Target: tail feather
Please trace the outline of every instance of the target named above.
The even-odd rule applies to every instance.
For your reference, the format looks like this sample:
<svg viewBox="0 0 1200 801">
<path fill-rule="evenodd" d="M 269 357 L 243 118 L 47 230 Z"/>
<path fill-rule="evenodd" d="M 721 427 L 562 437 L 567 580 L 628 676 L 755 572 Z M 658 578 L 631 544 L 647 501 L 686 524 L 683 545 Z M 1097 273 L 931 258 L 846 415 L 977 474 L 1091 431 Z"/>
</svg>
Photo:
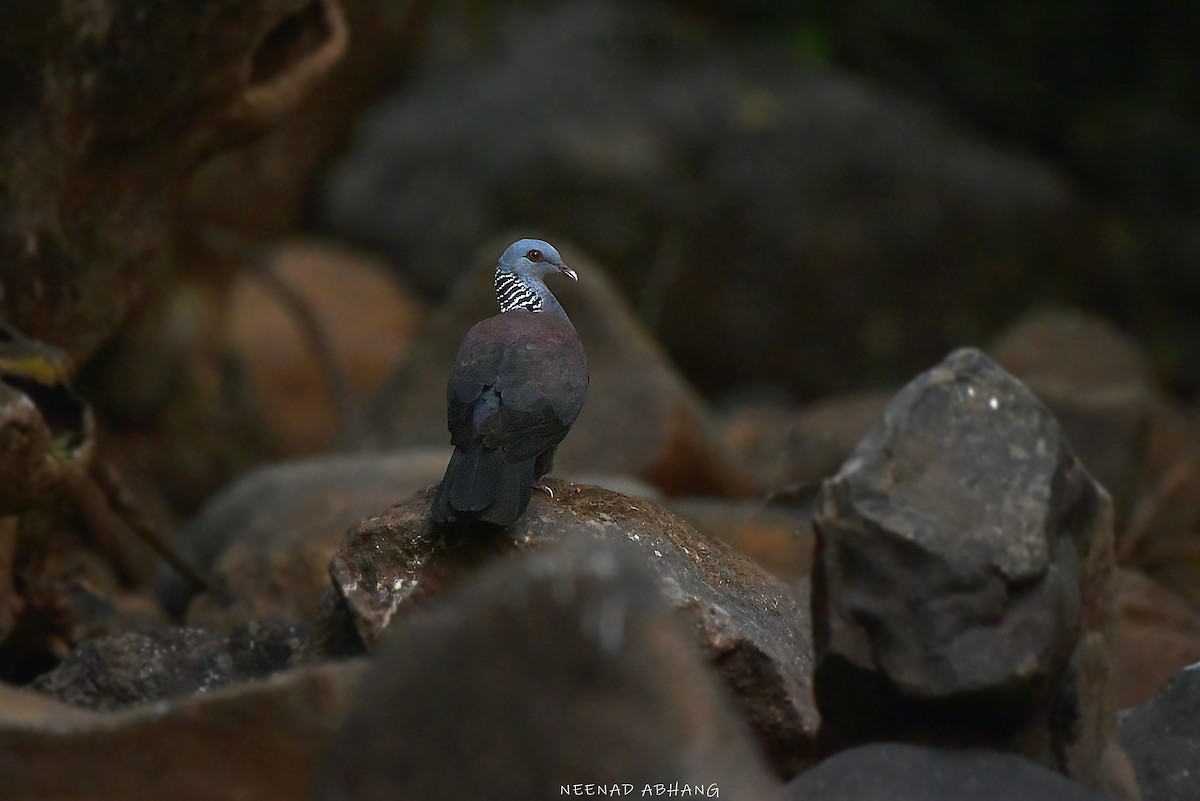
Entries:
<svg viewBox="0 0 1200 801">
<path fill-rule="evenodd" d="M 501 451 L 479 447 L 468 450 L 456 448 L 450 459 L 444 478 L 435 496 L 432 512 L 433 520 L 439 522 L 464 518 L 471 518 L 506 526 L 518 519 L 529 503 L 534 475 L 534 460 L 512 463 L 505 461 Z"/>
</svg>

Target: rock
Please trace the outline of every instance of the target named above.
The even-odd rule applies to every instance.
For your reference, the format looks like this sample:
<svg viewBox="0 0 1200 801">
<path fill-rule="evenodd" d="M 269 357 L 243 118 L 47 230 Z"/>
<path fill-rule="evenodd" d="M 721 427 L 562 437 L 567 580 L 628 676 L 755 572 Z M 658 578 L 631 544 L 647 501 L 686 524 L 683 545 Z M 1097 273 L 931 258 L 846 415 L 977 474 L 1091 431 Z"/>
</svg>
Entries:
<svg viewBox="0 0 1200 801">
<path fill-rule="evenodd" d="M 811 659 L 808 616 L 786 585 L 725 544 L 708 538 L 651 501 L 625 497 L 609 491 L 549 480 L 555 499 L 536 492 L 524 516 L 510 528 L 493 531 L 434 529 L 428 521 L 432 490 L 427 490 L 350 530 L 331 563 L 329 571 L 342 602 L 326 610 L 326 617 L 318 623 L 318 637 L 336 639 L 351 634 L 372 648 L 389 624 L 478 572 L 485 563 L 521 552 L 576 540 L 629 543 L 656 573 L 665 594 L 689 624 L 698 643 L 733 694 L 779 773 L 791 776 L 809 760 L 818 721 L 811 702 Z"/>
<path fill-rule="evenodd" d="M 320 772 L 314 796 L 321 801 L 391 799 L 545 799 L 561 797 L 563 784 L 630 784 L 638 794 L 648 785 L 703 787 L 718 787 L 722 796 L 766 799 L 774 788 L 741 722 L 701 658 L 694 642 L 642 558 L 633 548 L 572 543 L 492 566 L 426 610 L 407 617 L 388 631 L 345 725 Z M 446 760 L 447 753 L 471 755 L 467 760 Z"/>
<path fill-rule="evenodd" d="M 745 496 L 753 493 L 753 483 L 721 440 L 701 402 L 607 280 L 600 268 L 569 246 L 559 248 L 567 263 L 576 268 L 581 280 L 554 289 L 584 341 L 591 381 L 588 399 L 569 436 L 557 450 L 555 474 L 579 472 L 633 475 L 671 494 Z M 406 365 L 374 403 L 370 440 L 390 447 L 447 443 L 445 379 L 463 336 L 473 323 L 497 313 L 492 281 L 495 257 L 508 242 L 484 246 L 477 260 Z"/>
<path fill-rule="evenodd" d="M 786 493 L 804 489 L 833 475 L 853 451 L 857 444 L 882 414 L 891 393 L 869 391 L 831 397 L 802 408 L 756 404 L 738 407 L 724 415 L 721 423 L 726 439 L 745 464 L 751 465 L 759 485 L 773 493 Z"/>
<path fill-rule="evenodd" d="M 157 701 L 205 693 L 227 685 L 265 677 L 286 667 L 308 635 L 301 627 L 251 623 L 230 632 L 192 628 L 159 628 L 90 640 L 79 644 L 58 667 L 35 680 L 32 688 L 74 706 L 106 712 Z"/>
<path fill-rule="evenodd" d="M 229 298 L 228 347 L 252 395 L 257 419 L 277 444 L 277 453 L 284 456 L 315 452 L 328 447 L 338 433 L 355 421 L 350 417 L 402 363 L 424 322 L 424 309 L 381 264 L 337 246 L 317 241 L 293 240 L 276 247 L 256 271 L 241 271 Z M 290 302 L 305 305 L 328 350 L 326 364 Z M 265 284 L 262 273 L 268 272 L 282 289 Z"/>
<path fill-rule="evenodd" d="M 1114 787 L 1118 779 L 1104 763 L 1113 746 L 1114 718 L 1107 662 L 1112 622 L 1112 509 L 1107 495 L 1076 459 L 1052 415 L 1036 397 L 981 352 L 960 349 L 904 387 L 838 474 L 824 483 L 814 522 L 821 534 L 814 568 L 813 610 L 817 659 L 815 689 L 830 747 L 881 739 L 903 739 L 1012 750 L 1095 789 Z"/>
<path fill-rule="evenodd" d="M 198 801 L 216 798 L 252 798 L 261 801 L 291 801 L 308 796 L 315 764 L 342 721 L 348 700 L 365 666 L 357 661 L 298 669 L 264 680 L 178 701 L 145 705 L 125 712 L 97 713 L 74 709 L 27 691 L 0 686 L 0 766 L 3 770 L 5 798 L 20 801 L 43 799 L 88 799 L 92 801 Z"/>
<path fill-rule="evenodd" d="M 344 20 L 336 0 L 255 0 L 208 0 L 202 3 L 149 7 L 109 0 L 84 4 L 61 0 L 15 7 L 0 32 L 6 98 L 0 114 L 0 217 L 7 221 L 0 234 L 0 317 L 32 338 L 59 345 L 79 364 L 98 349 L 145 291 L 162 283 L 171 196 L 186 175 L 203 160 L 269 125 L 297 103 L 342 54 L 346 44 Z"/>
<path fill-rule="evenodd" d="M 183 531 L 180 546 L 185 557 L 217 578 L 220 591 L 191 599 L 194 591 L 173 573 L 162 573 L 158 592 L 165 606 L 180 615 L 186 607 L 188 623 L 194 626 L 230 626 L 254 620 L 311 621 L 329 584 L 328 564 L 347 529 L 416 490 L 439 481 L 449 456 L 449 446 L 443 449 L 411 450 L 386 454 L 332 455 L 293 461 L 253 471 L 215 497 Z"/>
<path fill-rule="evenodd" d="M 443 57 L 464 38 L 460 27 L 442 24 L 412 82 L 370 111 L 354 143 L 334 166 L 320 202 L 326 227 L 340 237 L 387 253 L 419 287 L 444 292 L 471 262 L 469 249 L 494 231 L 535 220 L 549 232 L 567 231 L 605 264 L 688 377 L 706 394 L 749 383 L 785 387 L 807 398 L 901 379 L 957 342 L 979 340 L 1023 310 L 1030 296 L 1069 293 L 1072 280 L 1088 281 L 1097 268 L 1100 223 L 1053 168 L 990 146 L 934 112 L 826 65 L 799 58 L 790 40 L 726 36 L 720 26 L 707 27 L 689 10 L 593 0 L 548 7 L 515 7 L 498 12 L 470 29 L 479 44 L 473 56 Z M 548 125 L 511 125 L 512 113 L 533 95 Z M 929 288 L 955 301 L 953 314 L 929 314 Z"/>
<path fill-rule="evenodd" d="M 695 527 L 701 533 L 711 538 L 723 541 L 747 556 L 789 585 L 810 574 L 815 537 L 809 520 L 788 510 L 755 502 L 700 498 L 676 499 L 667 504 L 670 510 Z"/>
<path fill-rule="evenodd" d="M 1078 784 L 1031 761 L 1010 753 L 983 749 L 941 749 L 896 743 L 877 743 L 849 749 L 831 757 L 792 781 L 785 792 L 785 797 L 803 801 L 961 801 L 968 798 L 977 801 L 1102 801 L 1112 797 L 1092 792 Z"/>
<path fill-rule="evenodd" d="M 1116 609 L 1117 623 L 1114 641 L 1112 663 L 1117 708 L 1121 709 L 1147 701 L 1179 668 L 1200 661 L 1200 613 L 1177 594 L 1137 571 L 1123 569 L 1116 572 Z"/>
<path fill-rule="evenodd" d="M 1120 738 L 1135 768 L 1145 801 L 1193 801 L 1200 796 L 1200 724 L 1200 662 L 1179 671 L 1150 701 L 1121 714 Z"/>
</svg>

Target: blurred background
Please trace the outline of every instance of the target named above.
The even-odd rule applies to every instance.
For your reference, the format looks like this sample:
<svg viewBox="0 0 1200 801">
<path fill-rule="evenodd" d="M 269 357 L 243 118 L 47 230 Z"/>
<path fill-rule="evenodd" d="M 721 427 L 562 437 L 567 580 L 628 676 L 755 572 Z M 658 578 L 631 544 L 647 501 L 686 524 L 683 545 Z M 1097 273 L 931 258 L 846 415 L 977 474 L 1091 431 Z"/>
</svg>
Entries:
<svg viewBox="0 0 1200 801">
<path fill-rule="evenodd" d="M 398 365 L 427 316 L 466 270 L 481 269 L 476 250 L 499 232 L 521 230 L 578 248 L 599 262 L 687 378 L 716 405 L 749 398 L 801 404 L 848 390 L 896 385 L 962 344 L 984 345 L 1022 314 L 1064 305 L 1097 313 L 1139 342 L 1158 380 L 1180 398 L 1193 399 L 1200 380 L 1200 118 L 1200 58 L 1189 40 L 1200 12 L 1187 5 L 1135 10 L 1122 3 L 1059 4 L 1011 2 L 970 9 L 949 3 L 622 2 L 615 0 L 504 4 L 344 0 L 351 44 L 325 80 L 266 137 L 204 163 L 175 199 L 171 290 L 151 293 L 89 369 L 84 382 L 107 418 L 136 429 L 162 420 L 179 366 L 204 350 L 207 389 L 224 399 L 223 427 L 246 423 L 255 454 L 273 437 L 282 453 L 321 449 L 331 442 L 329 376 L 286 374 L 305 346 L 294 304 L 247 275 L 246 262 L 264 262 L 323 322 L 347 377 L 343 401 L 359 400 Z M 178 465 L 189 493 L 220 484 L 230 467 Z M 212 462 L 250 456 L 212 453 Z"/>
</svg>

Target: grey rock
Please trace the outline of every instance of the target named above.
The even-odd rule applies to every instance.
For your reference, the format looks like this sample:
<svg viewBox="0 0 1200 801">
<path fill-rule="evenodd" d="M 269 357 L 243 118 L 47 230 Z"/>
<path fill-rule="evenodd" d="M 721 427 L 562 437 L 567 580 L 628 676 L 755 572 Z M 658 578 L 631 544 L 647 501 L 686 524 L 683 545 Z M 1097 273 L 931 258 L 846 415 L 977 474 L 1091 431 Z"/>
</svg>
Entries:
<svg viewBox="0 0 1200 801">
<path fill-rule="evenodd" d="M 111 711 L 168 699 L 206 693 L 223 686 L 263 678 L 288 666 L 309 635 L 304 627 L 252 623 L 229 631 L 188 628 L 160 628 L 89 640 L 77 646 L 57 668 L 37 678 L 32 686 L 38 691 L 72 705 L 99 711 Z"/>
<path fill-rule="evenodd" d="M 1035 763 L 1010 753 L 980 749 L 940 749 L 895 743 L 880 743 L 853 748 L 833 756 L 791 782 L 784 796 L 800 801 L 989 801 L 1103 801 L 1111 797 L 1090 791 L 1078 784 Z"/>
<path fill-rule="evenodd" d="M 1149 701 L 1122 714 L 1120 725 L 1120 738 L 1133 764 L 1142 790 L 1144 801 L 1193 801 L 1200 797 L 1200 661 L 1180 671 Z"/>
<path fill-rule="evenodd" d="M 318 622 L 316 654 L 327 653 L 356 639 L 372 648 L 393 621 L 473 576 L 491 561 L 565 542 L 594 540 L 629 545 L 657 576 L 664 594 L 687 622 L 698 644 L 724 680 L 779 773 L 790 776 L 811 760 L 818 720 L 812 698 L 810 625 L 808 614 L 786 585 L 728 546 L 708 538 L 652 501 L 550 479 L 555 498 L 536 492 L 524 516 L 508 529 L 433 527 L 429 521 L 429 489 L 350 530 L 329 566 L 336 594 Z"/>
<path fill-rule="evenodd" d="M 1112 512 L 1109 497 L 1076 459 L 1053 416 L 1033 394 L 978 350 L 959 350 L 902 389 L 838 474 L 823 484 L 815 522 L 821 535 L 813 580 L 817 697 L 830 747 L 880 739 L 930 740 L 1011 749 L 1096 789 L 1121 781 L 1110 764 L 1114 719 L 1107 658 L 1112 620 Z"/>
<path fill-rule="evenodd" d="M 738 717 L 642 557 L 630 549 L 583 542 L 534 553 L 487 568 L 462 587 L 388 630 L 344 727 L 318 774 L 314 797 L 320 801 L 406 799 L 414 801 L 477 798 L 523 800 L 560 798 L 564 785 L 633 785 L 625 794 L 639 796 L 647 785 L 719 788 L 721 797 L 766 799 L 775 787 Z"/>
</svg>

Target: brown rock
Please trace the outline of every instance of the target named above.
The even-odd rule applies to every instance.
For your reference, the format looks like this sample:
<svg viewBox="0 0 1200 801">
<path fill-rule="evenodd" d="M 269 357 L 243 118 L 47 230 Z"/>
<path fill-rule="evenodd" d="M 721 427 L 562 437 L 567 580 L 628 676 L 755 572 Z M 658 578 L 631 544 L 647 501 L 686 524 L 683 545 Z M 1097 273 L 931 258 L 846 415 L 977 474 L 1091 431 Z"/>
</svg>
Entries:
<svg viewBox="0 0 1200 801">
<path fill-rule="evenodd" d="M 801 491 L 834 474 L 881 415 L 891 393 L 862 392 L 832 397 L 799 409 L 779 406 L 750 405 L 735 409 L 724 417 L 722 424 L 725 437 L 743 462 L 751 466 L 759 485 L 774 493 Z"/>
<path fill-rule="evenodd" d="M 213 498 L 182 534 L 181 546 L 185 555 L 217 578 L 220 590 L 191 599 L 192 590 L 174 574 L 164 574 L 159 594 L 167 607 L 181 613 L 186 606 L 190 626 L 230 626 L 254 620 L 312 621 L 329 584 L 328 563 L 348 528 L 418 489 L 436 482 L 441 476 L 450 452 L 448 448 L 380 454 L 324 456 L 263 468 L 244 477 Z"/>
<path fill-rule="evenodd" d="M 30 337 L 62 346 L 79 364 L 105 341 L 142 293 L 161 277 L 170 195 L 189 171 L 215 152 L 267 126 L 304 97 L 311 85 L 337 61 L 346 45 L 344 20 L 336 0 L 206 0 L 200 3 L 147 6 L 110 0 L 81 4 L 62 1 L 14 6 L 0 31 L 0 52 L 5 53 L 5 98 L 0 113 L 0 217 L 7 221 L 0 234 L 0 317 Z"/>
<path fill-rule="evenodd" d="M 424 322 L 423 309 L 382 264 L 334 245 L 317 241 L 293 240 L 274 249 L 258 271 L 241 271 L 229 297 L 228 346 L 253 396 L 259 421 L 268 430 L 282 455 L 309 454 L 328 446 L 347 425 L 353 425 L 352 414 L 401 365 Z M 296 304 L 304 306 L 327 350 L 323 360 L 296 312 Z M 272 284 L 265 283 L 262 272 L 270 272 Z"/>
<path fill-rule="evenodd" d="M 817 662 L 815 686 L 830 746 L 879 739 L 905 739 L 1014 750 L 1093 789 L 1124 790 L 1106 762 L 1114 749 L 1114 712 L 1108 665 L 1112 620 L 1112 509 L 1107 495 L 1078 462 L 1050 412 L 1026 388 L 979 351 L 961 349 L 902 389 L 838 475 L 824 483 L 815 522 L 821 535 L 812 583 Z"/>
<path fill-rule="evenodd" d="M 624 795 L 640 795 L 646 785 L 680 785 L 718 790 L 722 797 L 766 799 L 774 788 L 744 726 L 698 652 L 693 639 L 634 547 L 574 542 L 493 565 L 427 609 L 404 618 L 388 631 L 345 725 L 317 778 L 315 797 L 321 801 L 395 799 L 427 800 L 482 798 L 522 801 L 562 797 L 562 786 L 629 785 Z"/>
<path fill-rule="evenodd" d="M 1116 576 L 1116 610 L 1117 622 L 1113 646 L 1112 665 L 1117 708 L 1122 709 L 1147 701 L 1178 669 L 1200 661 L 1200 614 L 1181 597 L 1140 572 L 1132 570 L 1118 570 Z"/>
<path fill-rule="evenodd" d="M 784 582 L 791 584 L 809 575 L 813 559 L 814 537 L 810 518 L 787 509 L 765 505 L 761 503 L 718 499 L 693 498 L 674 500 L 667 504 L 670 509 L 706 536 L 723 541 L 752 559 Z"/>
<path fill-rule="evenodd" d="M 433 528 L 429 522 L 430 489 L 364 522 L 348 533 L 329 567 L 335 589 L 345 601 L 318 624 L 320 637 L 339 638 L 346 623 L 371 648 L 395 617 L 402 616 L 477 572 L 484 564 L 504 556 L 565 541 L 596 539 L 630 544 L 657 574 L 664 593 L 685 617 L 706 656 L 714 663 L 781 775 L 791 775 L 809 759 L 817 722 L 811 700 L 808 616 L 786 585 L 723 543 L 710 540 L 653 502 L 551 480 L 555 500 L 537 492 L 524 516 L 510 528 L 491 531 Z"/>
<path fill-rule="evenodd" d="M 3 757 L 5 798 L 14 801 L 49 799 L 101 801 L 147 801 L 168 798 L 178 801 L 209 801 L 215 798 L 252 798 L 264 801 L 294 801 L 307 796 L 315 764 L 341 722 L 353 687 L 358 683 L 365 665 L 351 661 L 295 670 L 273 678 L 171 703 L 155 704 L 120 713 L 83 712 L 19 689 L 0 687 L 0 748 Z"/>
<path fill-rule="evenodd" d="M 606 278 L 601 269 L 568 246 L 559 249 L 580 275 L 579 283 L 554 288 L 583 340 L 591 378 L 587 403 L 555 458 L 556 474 L 575 472 L 629 474 L 651 483 L 669 494 L 748 496 L 753 490 L 752 482 L 717 435 L 703 405 Z M 374 404 L 371 440 L 390 445 L 447 443 L 445 379 L 463 336 L 473 323 L 497 313 L 492 282 L 495 257 L 508 242 L 485 246 L 471 271 L 458 284 L 444 312 L 434 320 L 427 338 Z"/>
</svg>

